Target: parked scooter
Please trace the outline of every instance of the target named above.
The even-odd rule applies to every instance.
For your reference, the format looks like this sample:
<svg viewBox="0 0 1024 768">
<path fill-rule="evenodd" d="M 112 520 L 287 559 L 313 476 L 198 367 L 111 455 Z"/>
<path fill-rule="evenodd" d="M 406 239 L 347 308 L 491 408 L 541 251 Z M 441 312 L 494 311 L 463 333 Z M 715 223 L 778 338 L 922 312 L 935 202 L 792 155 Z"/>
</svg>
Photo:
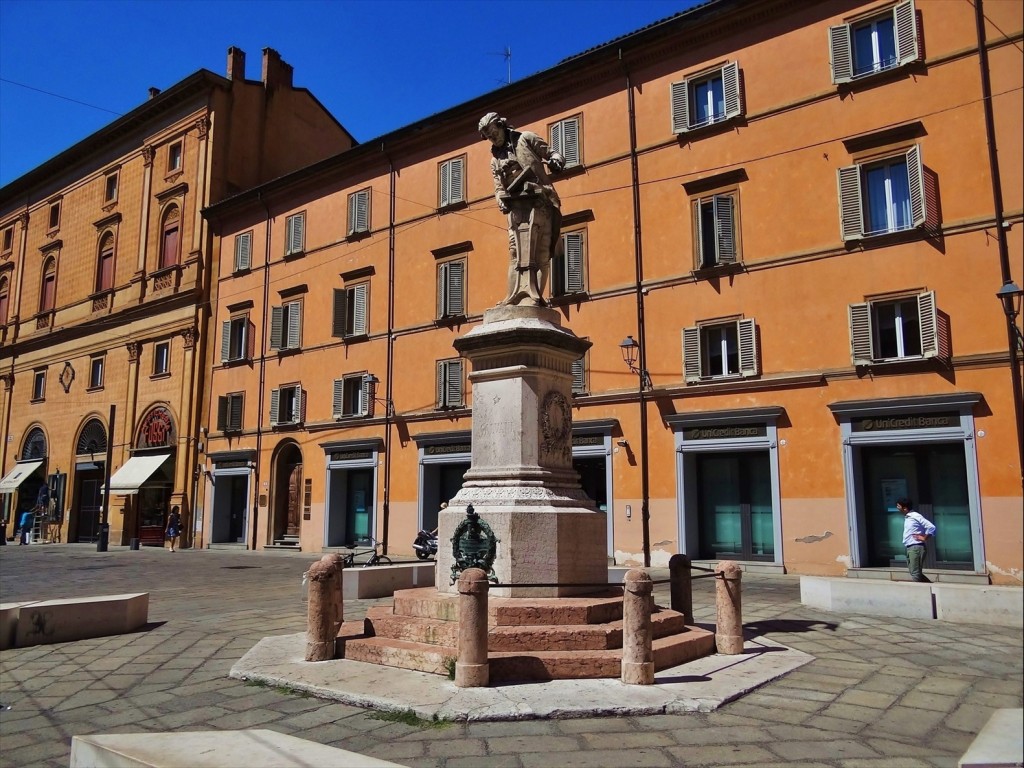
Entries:
<svg viewBox="0 0 1024 768">
<path fill-rule="evenodd" d="M 438 549 L 438 540 L 436 532 L 432 532 L 425 530 L 420 530 L 417 535 L 413 545 L 417 557 L 422 560 L 426 560 L 436 556 Z"/>
</svg>

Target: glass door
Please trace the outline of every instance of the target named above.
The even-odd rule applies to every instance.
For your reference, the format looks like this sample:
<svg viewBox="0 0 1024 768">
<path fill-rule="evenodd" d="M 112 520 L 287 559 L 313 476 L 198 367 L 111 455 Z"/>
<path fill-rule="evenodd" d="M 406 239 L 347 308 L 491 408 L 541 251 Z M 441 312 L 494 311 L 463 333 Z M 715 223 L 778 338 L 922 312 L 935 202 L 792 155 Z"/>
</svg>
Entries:
<svg viewBox="0 0 1024 768">
<path fill-rule="evenodd" d="M 373 471 L 369 469 L 356 469 L 348 471 L 346 500 L 347 518 L 347 529 L 350 533 L 350 543 L 360 545 L 368 544 L 371 535 L 373 503 Z"/>
<path fill-rule="evenodd" d="M 698 516 L 699 556 L 704 559 L 717 559 L 727 557 L 749 560 L 774 561 L 774 529 L 769 455 L 765 452 L 706 453 L 698 454 L 696 458 L 698 493 Z"/>
</svg>

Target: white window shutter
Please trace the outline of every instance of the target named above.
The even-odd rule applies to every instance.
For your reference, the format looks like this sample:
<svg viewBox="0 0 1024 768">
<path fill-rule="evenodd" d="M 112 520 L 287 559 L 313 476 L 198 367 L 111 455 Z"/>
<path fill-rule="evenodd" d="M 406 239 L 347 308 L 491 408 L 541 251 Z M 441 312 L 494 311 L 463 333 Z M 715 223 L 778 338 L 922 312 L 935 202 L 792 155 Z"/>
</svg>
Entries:
<svg viewBox="0 0 1024 768">
<path fill-rule="evenodd" d="M 922 356 L 926 358 L 938 357 L 940 350 L 937 315 L 934 292 L 930 291 L 918 295 L 919 327 L 920 327 Z"/>
<path fill-rule="evenodd" d="M 850 82 L 853 77 L 853 64 L 851 30 L 848 24 L 829 27 L 830 60 L 832 73 L 832 83 L 837 84 Z"/>
<path fill-rule="evenodd" d="M 368 232 L 370 228 L 370 220 L 369 218 L 371 190 L 363 190 L 358 194 L 357 215 L 357 221 L 358 231 L 363 232 Z"/>
<path fill-rule="evenodd" d="M 449 406 L 455 407 L 463 404 L 462 360 L 453 360 L 448 362 L 447 368 L 446 395 L 446 401 Z"/>
<path fill-rule="evenodd" d="M 927 210 L 923 168 L 921 157 L 920 145 L 915 145 L 906 153 L 906 159 L 909 187 L 910 206 L 913 226 L 918 227 L 923 225 L 927 219 Z"/>
<path fill-rule="evenodd" d="M 368 301 L 367 303 L 368 286 L 366 283 L 353 286 L 351 299 L 354 303 L 352 335 L 364 335 L 368 333 L 367 315 Z"/>
<path fill-rule="evenodd" d="M 226 430 L 228 426 L 228 397 L 223 396 L 219 396 L 217 406 L 217 430 L 222 432 Z"/>
<path fill-rule="evenodd" d="M 231 320 L 222 322 L 221 345 L 221 362 L 224 363 L 228 362 L 231 358 L 230 350 L 231 334 Z"/>
<path fill-rule="evenodd" d="M 689 130 L 688 90 L 689 86 L 687 80 L 671 83 L 671 101 L 672 131 L 675 135 Z"/>
<path fill-rule="evenodd" d="M 864 224 L 860 166 L 854 165 L 838 169 L 838 187 L 840 202 L 841 234 L 843 241 L 857 240 L 863 238 Z"/>
<path fill-rule="evenodd" d="M 683 359 L 684 379 L 688 383 L 700 381 L 701 375 L 700 338 L 700 329 L 696 327 L 685 327 L 683 331 Z"/>
<path fill-rule="evenodd" d="M 742 114 L 742 100 L 740 75 L 737 62 L 732 62 L 725 65 L 722 70 L 723 91 L 725 112 L 724 119 L 732 118 Z"/>
<path fill-rule="evenodd" d="M 734 264 L 736 260 L 734 202 L 733 197 L 728 195 L 716 195 L 713 200 L 714 214 L 717 231 L 717 264 Z"/>
<path fill-rule="evenodd" d="M 287 234 L 288 238 L 288 247 L 286 253 L 291 254 L 301 253 L 304 248 L 304 214 L 296 214 L 288 219 L 289 226 Z"/>
<path fill-rule="evenodd" d="M 298 349 L 301 344 L 301 312 L 302 306 L 301 302 L 292 302 L 288 304 L 287 319 L 288 319 L 287 346 L 288 349 Z"/>
<path fill-rule="evenodd" d="M 344 379 L 336 379 L 333 381 L 332 400 L 332 418 L 339 419 L 343 416 L 344 406 Z"/>
<path fill-rule="evenodd" d="M 584 291 L 584 281 L 583 277 L 584 269 L 583 238 L 583 232 L 573 232 L 564 234 L 564 254 L 566 269 L 565 289 L 567 293 L 578 293 Z"/>
<path fill-rule="evenodd" d="M 737 325 L 738 333 L 740 374 L 744 377 L 756 376 L 758 372 L 758 353 L 755 320 L 751 318 L 738 321 Z"/>
<path fill-rule="evenodd" d="M 446 316 L 447 310 L 447 297 L 448 291 L 447 287 L 448 279 L 448 263 L 437 264 L 437 317 L 442 318 Z"/>
<path fill-rule="evenodd" d="M 373 406 L 374 402 L 370 397 L 369 384 L 364 380 L 360 381 L 358 410 L 358 414 L 362 416 L 373 416 Z"/>
<path fill-rule="evenodd" d="M 292 249 L 293 236 L 295 216 L 286 218 L 285 248 L 285 255 L 291 253 Z"/>
<path fill-rule="evenodd" d="M 451 161 L 441 163 L 440 172 L 440 206 L 443 207 L 451 204 Z"/>
<path fill-rule="evenodd" d="M 347 303 L 347 289 L 340 289 L 336 288 L 333 292 L 332 335 L 334 337 L 342 338 L 346 335 Z"/>
<path fill-rule="evenodd" d="M 576 117 L 563 121 L 563 148 L 560 153 L 565 158 L 565 167 L 571 167 L 579 165 L 581 161 L 579 134 L 579 121 Z"/>
<path fill-rule="evenodd" d="M 903 65 L 918 60 L 920 57 L 916 15 L 913 0 L 897 4 L 893 10 L 895 32 L 896 54 L 899 65 Z"/>
<path fill-rule="evenodd" d="M 446 310 L 448 316 L 456 317 L 464 314 L 464 262 L 460 261 L 448 262 L 447 280 L 448 284 Z"/>
<path fill-rule="evenodd" d="M 550 131 L 550 140 L 549 145 L 551 150 L 564 156 L 563 146 L 564 132 L 563 134 L 564 121 L 560 121 L 553 124 Z"/>
<path fill-rule="evenodd" d="M 854 366 L 870 365 L 873 359 L 873 334 L 871 318 L 871 306 L 867 303 L 857 303 L 849 305 L 849 312 L 852 358 Z"/>
<path fill-rule="evenodd" d="M 271 426 L 275 426 L 279 423 L 280 409 L 280 390 L 276 389 L 271 390 L 270 407 L 270 422 Z"/>
<path fill-rule="evenodd" d="M 249 270 L 251 263 L 251 233 L 246 233 L 236 236 L 235 243 L 235 271 Z"/>
<path fill-rule="evenodd" d="M 280 306 L 275 306 L 271 308 L 271 334 L 270 343 L 271 349 L 281 349 L 283 346 L 283 322 L 284 308 Z"/>
<path fill-rule="evenodd" d="M 573 361 L 571 366 L 572 382 L 572 393 L 586 393 L 585 368 L 585 358 L 581 357 Z"/>
<path fill-rule="evenodd" d="M 357 203 L 358 193 L 353 193 L 348 196 L 348 224 L 347 231 L 348 235 L 351 235 L 359 230 L 357 220 L 358 216 L 357 212 L 358 202 Z"/>
<path fill-rule="evenodd" d="M 449 203 L 455 203 L 462 202 L 464 198 L 464 192 L 463 185 L 464 179 L 463 168 L 464 158 L 458 158 L 451 161 L 450 199 Z"/>
<path fill-rule="evenodd" d="M 293 399 L 294 409 L 291 418 L 291 423 L 298 423 L 305 420 L 304 405 L 304 394 L 301 385 L 296 385 Z"/>
</svg>

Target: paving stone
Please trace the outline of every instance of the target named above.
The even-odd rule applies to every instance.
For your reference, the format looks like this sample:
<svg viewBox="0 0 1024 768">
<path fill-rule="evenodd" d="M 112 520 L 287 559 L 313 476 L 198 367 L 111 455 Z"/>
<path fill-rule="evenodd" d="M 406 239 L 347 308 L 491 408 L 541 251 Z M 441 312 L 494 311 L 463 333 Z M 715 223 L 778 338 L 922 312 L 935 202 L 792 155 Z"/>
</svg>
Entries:
<svg viewBox="0 0 1024 768">
<path fill-rule="evenodd" d="M 282 714 L 271 710 L 257 708 L 241 712 L 231 713 L 220 718 L 208 721 L 206 725 L 213 729 L 235 730 L 253 728 L 281 719 Z"/>
<path fill-rule="evenodd" d="M 878 709 L 885 709 L 893 704 L 898 698 L 898 694 L 851 689 L 845 692 L 836 699 L 836 703 Z"/>
<path fill-rule="evenodd" d="M 707 745 L 749 742 L 758 743 L 771 741 L 767 730 L 748 726 L 738 727 L 709 727 L 689 729 L 681 728 L 671 732 L 675 742 L 681 745 Z"/>
<path fill-rule="evenodd" d="M 686 764 L 731 765 L 751 764 L 759 766 L 776 760 L 772 753 L 759 746 L 747 744 L 735 745 L 703 746 L 697 751 L 684 747 L 677 747 L 666 749 L 674 758 Z"/>
<path fill-rule="evenodd" d="M 464 739 L 457 741 L 452 740 L 438 741 L 433 741 L 425 744 L 427 757 L 441 758 L 468 756 L 483 756 L 489 754 L 484 739 Z"/>
<path fill-rule="evenodd" d="M 478 756 L 455 757 L 449 758 L 444 761 L 445 768 L 480 768 L 484 765 L 488 768 L 521 768 L 522 764 L 518 757 L 514 755 L 493 755 L 487 757 L 485 762 Z M 419 766 L 424 765 L 418 760 L 414 761 L 410 759 L 404 764 Z M 377 752 L 373 757 L 382 757 Z"/>
<path fill-rule="evenodd" d="M 519 757 L 523 768 L 551 768 L 554 764 L 562 768 L 669 768 L 674 765 L 672 756 L 661 751 L 650 749 L 636 749 L 598 752 L 559 753 L 556 760 L 541 753 L 526 753 Z M 490 756 L 486 765 L 490 767 Z"/>
<path fill-rule="evenodd" d="M 487 738 L 501 736 L 526 736 L 559 734 L 559 725 L 556 721 L 538 720 L 521 720 L 519 721 L 495 722 L 470 722 L 465 725 L 465 733 L 468 738 Z M 598 731 L 606 719 L 585 718 L 575 722 L 590 724 Z"/>
<path fill-rule="evenodd" d="M 638 730 L 638 726 L 634 718 L 617 717 L 619 718 L 584 718 L 554 721 L 558 732 L 568 735 L 583 733 L 605 733 L 632 732 Z M 681 721 L 681 727 L 687 721 Z"/>
<path fill-rule="evenodd" d="M 635 748 L 639 749 L 653 747 L 675 746 L 679 743 L 669 734 L 661 732 L 640 732 L 627 734 L 623 733 L 585 733 L 580 735 L 588 749 L 599 750 L 610 750 Z"/>
<path fill-rule="evenodd" d="M 797 742 L 777 742 L 770 745 L 770 749 L 781 758 L 788 760 L 818 759 L 829 760 L 852 758 L 876 758 L 880 755 L 869 747 L 856 741 L 843 739 L 836 739 L 827 742 L 815 741 Z"/>
<path fill-rule="evenodd" d="M 888 758 L 861 759 L 843 760 L 839 761 L 839 765 L 843 768 L 930 768 L 931 764 L 925 760 L 910 757 L 898 758 Z"/>
<path fill-rule="evenodd" d="M 530 752 L 555 753 L 567 752 L 579 749 L 583 741 L 575 737 L 546 735 L 536 735 L 534 736 L 517 736 L 493 737 L 486 740 L 488 754 L 514 753 L 519 754 Z"/>
</svg>

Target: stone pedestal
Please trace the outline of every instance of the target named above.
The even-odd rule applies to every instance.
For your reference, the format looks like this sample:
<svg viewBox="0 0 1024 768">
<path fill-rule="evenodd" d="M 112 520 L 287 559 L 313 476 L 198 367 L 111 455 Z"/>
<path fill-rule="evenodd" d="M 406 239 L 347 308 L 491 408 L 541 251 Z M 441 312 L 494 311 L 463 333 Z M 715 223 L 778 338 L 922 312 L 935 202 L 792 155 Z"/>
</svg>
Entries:
<svg viewBox="0 0 1024 768">
<path fill-rule="evenodd" d="M 493 587 L 493 596 L 537 598 L 582 594 L 595 591 L 594 584 L 607 582 L 606 518 L 584 494 L 572 465 L 571 438 L 572 417 L 571 366 L 591 345 L 561 326 L 559 312 L 544 307 L 502 306 L 485 312 L 483 324 L 455 342 L 455 347 L 471 364 L 473 420 L 472 465 L 459 492 L 440 515 L 436 583 L 440 592 L 455 593 L 458 587 L 449 583 L 453 562 L 450 539 L 470 503 L 499 539 L 494 571 L 501 584 L 530 583 L 558 583 L 577 586 L 538 588 Z"/>
</svg>

